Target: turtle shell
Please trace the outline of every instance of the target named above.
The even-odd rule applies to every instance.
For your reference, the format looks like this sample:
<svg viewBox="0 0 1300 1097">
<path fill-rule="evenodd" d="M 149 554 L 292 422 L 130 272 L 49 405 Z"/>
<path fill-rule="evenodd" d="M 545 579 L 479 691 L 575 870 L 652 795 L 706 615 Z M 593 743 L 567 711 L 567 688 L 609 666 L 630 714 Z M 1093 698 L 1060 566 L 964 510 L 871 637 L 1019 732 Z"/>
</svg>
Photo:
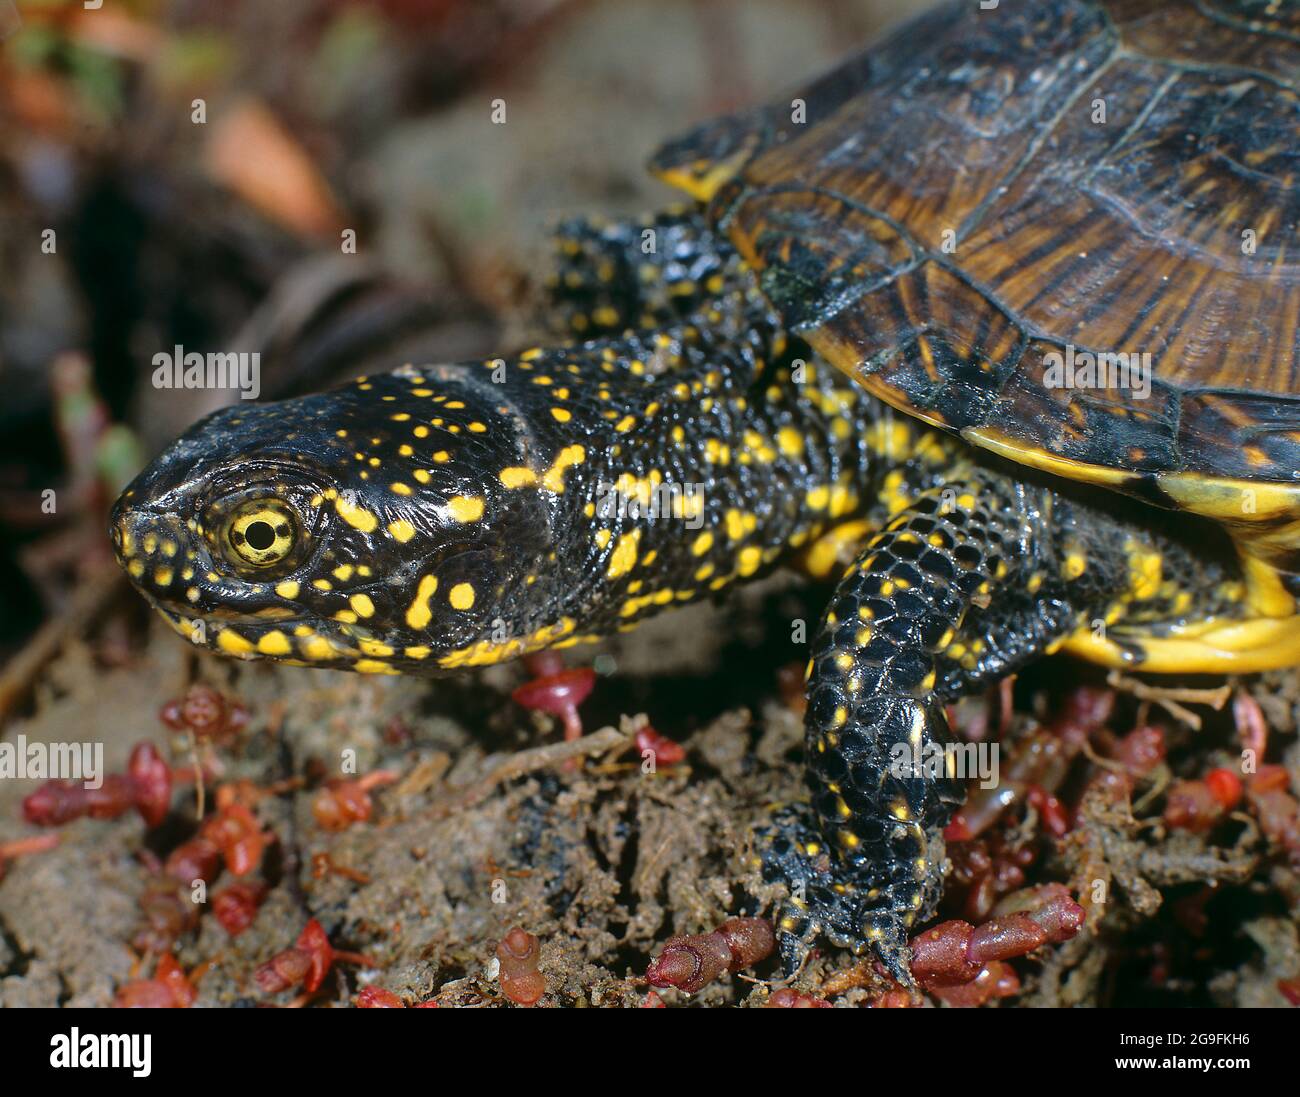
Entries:
<svg viewBox="0 0 1300 1097">
<path fill-rule="evenodd" d="M 1300 5 L 1266 0 L 1064 0 L 1001 4 L 987 11 L 965 0 L 930 11 L 791 100 L 707 128 L 665 147 L 655 169 L 711 203 L 711 214 L 755 267 L 765 292 L 797 333 L 869 391 L 902 410 L 1026 464 L 1222 517 L 1243 517 L 1238 486 L 1248 482 L 1268 492 L 1268 505 L 1247 514 L 1295 521 L 1300 489 Z"/>
</svg>

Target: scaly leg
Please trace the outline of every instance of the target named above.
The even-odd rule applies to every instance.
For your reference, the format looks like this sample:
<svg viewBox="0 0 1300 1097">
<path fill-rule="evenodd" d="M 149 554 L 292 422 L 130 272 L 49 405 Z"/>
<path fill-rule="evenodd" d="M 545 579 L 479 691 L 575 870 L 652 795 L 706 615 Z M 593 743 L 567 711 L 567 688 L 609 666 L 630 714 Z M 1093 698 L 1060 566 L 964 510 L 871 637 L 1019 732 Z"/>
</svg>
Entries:
<svg viewBox="0 0 1300 1097">
<path fill-rule="evenodd" d="M 811 651 L 806 719 L 807 777 L 812 791 L 810 812 L 786 808 L 762 839 L 766 875 L 788 881 L 792 894 L 778 918 L 783 955 L 792 969 L 819 933 L 860 953 L 874 949 L 893 976 L 910 986 L 908 939 L 911 928 L 932 914 L 939 897 L 944 850 L 941 831 L 962 799 L 961 786 L 948 771 L 914 770 L 909 763 L 950 740 L 943 706 L 952 694 L 968 690 L 980 678 L 945 655 L 980 640 L 963 629 L 968 618 L 996 632 L 981 648 L 997 653 L 998 673 L 1008 673 L 1037 655 L 1127 583 L 1127 566 L 1099 555 L 1087 583 L 1071 587 L 1056 533 L 1066 509 L 1047 488 L 1026 488 L 996 472 L 975 469 L 958 481 L 925 492 L 877 534 L 841 581 Z M 1032 595 L 1025 592 L 1033 575 L 1049 577 Z"/>
</svg>

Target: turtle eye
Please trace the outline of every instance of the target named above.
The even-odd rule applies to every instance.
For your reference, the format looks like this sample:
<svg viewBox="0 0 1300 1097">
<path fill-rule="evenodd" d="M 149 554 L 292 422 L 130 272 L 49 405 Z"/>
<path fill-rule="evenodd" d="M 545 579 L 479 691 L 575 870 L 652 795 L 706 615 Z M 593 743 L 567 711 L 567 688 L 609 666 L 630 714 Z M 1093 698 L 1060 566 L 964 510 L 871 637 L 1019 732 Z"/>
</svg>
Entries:
<svg viewBox="0 0 1300 1097">
<path fill-rule="evenodd" d="M 232 514 L 226 532 L 226 539 L 230 547 L 242 562 L 257 567 L 269 567 L 282 561 L 292 552 L 298 537 L 298 526 L 292 510 L 278 499 L 269 498 L 249 501 L 239 506 Z"/>
</svg>

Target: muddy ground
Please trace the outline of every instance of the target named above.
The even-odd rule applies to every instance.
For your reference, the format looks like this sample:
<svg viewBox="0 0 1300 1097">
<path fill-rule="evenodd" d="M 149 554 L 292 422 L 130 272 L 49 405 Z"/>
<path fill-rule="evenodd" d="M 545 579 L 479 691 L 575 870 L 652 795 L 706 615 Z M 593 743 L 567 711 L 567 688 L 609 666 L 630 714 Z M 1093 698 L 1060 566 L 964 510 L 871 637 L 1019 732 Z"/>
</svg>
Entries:
<svg viewBox="0 0 1300 1097">
<path fill-rule="evenodd" d="M 494 976 L 496 944 L 515 925 L 540 938 L 545 1006 L 638 1006 L 646 999 L 645 964 L 670 935 L 709 932 L 730 915 L 764 913 L 775 893 L 750 866 L 748 830 L 771 804 L 800 795 L 801 722 L 777 684 L 793 653 L 788 622 L 813 608 L 822 591 L 779 576 L 725 605 L 683 609 L 606 645 L 570 652 L 570 662 L 604 671 L 582 715 L 603 748 L 584 757 L 580 772 L 553 761 L 536 769 L 537 748 L 561 738 L 550 718 L 529 715 L 508 694 L 526 675 L 516 666 L 434 683 L 232 663 L 192 652 L 123 599 L 103 627 L 71 645 L 40 681 L 31 714 L 9 728 L 29 741 L 79 740 L 92 728 L 105 738 L 108 769 L 120 772 L 134 743 L 151 738 L 182 767 L 192 749 L 159 723 L 159 708 L 197 678 L 246 703 L 253 719 L 234 741 L 214 749 L 221 786 L 245 779 L 266 790 L 302 777 L 306 786 L 258 798 L 254 813 L 275 839 L 250 877 L 271 886 L 252 928 L 232 939 L 206 907 L 173 946 L 184 969 L 199 969 L 197 1006 L 286 1003 L 293 994 L 262 995 L 252 978 L 257 966 L 291 945 L 309 917 L 318 918 L 336 948 L 366 953 L 374 967 L 337 966 L 311 1003 L 346 1006 L 367 983 L 391 990 L 409 1004 L 508 1005 Z M 1196 773 L 1228 759 L 1237 735 L 1230 720 L 1198 705 L 1207 727 L 1192 733 L 1164 714 L 1144 714 L 1168 731 L 1169 761 L 1137 784 L 1133 796 L 1055 839 L 1020 805 L 1005 813 L 999 834 L 1015 833 L 1037 852 L 1026 881 L 1064 880 L 1081 899 L 1099 873 L 1112 881 L 1109 901 L 1092 905 L 1084 933 L 1015 962 L 1022 988 L 1002 1006 L 1156 1004 L 1283 1005 L 1277 982 L 1297 973 L 1297 876 L 1282 839 L 1266 836 L 1245 805 L 1202 835 L 1162 825 L 1161 809 L 1174 772 Z M 147 831 L 138 815 L 72 822 L 55 850 L 14 860 L 0 887 L 0 1003 L 4 1005 L 109 1005 L 122 984 L 153 969 L 134 941 L 143 921 L 140 904 L 161 859 L 196 831 L 194 791 L 181 787 L 162 826 Z M 338 772 L 349 751 L 360 775 L 382 767 L 401 774 L 398 782 L 376 791 L 374 816 L 339 833 L 322 830 L 311 810 L 320 785 Z M 1050 660 L 1020 682 L 1006 748 L 1011 754 L 1086 671 L 1068 660 Z M 793 985 L 845 1005 L 872 1003 L 888 983 L 843 952 L 821 950 Z M 660 990 L 668 1005 L 763 1005 L 781 976 L 774 959 L 692 996 Z M 1279 679 L 1254 686 L 1273 727 L 1269 750 L 1296 772 L 1294 683 Z M 687 746 L 686 762 L 646 775 L 627 735 L 648 716 L 659 731 Z M 39 782 L 0 782 L 0 842 L 33 832 L 19 821 L 21 801 Z M 109 667 L 113 633 L 146 629 L 142 653 Z M 1130 727 L 1140 701 L 1121 697 L 1111 728 Z M 961 914 L 961 886 L 951 883 L 947 915 Z M 1074 774 L 1097 767 L 1080 758 Z"/>
</svg>

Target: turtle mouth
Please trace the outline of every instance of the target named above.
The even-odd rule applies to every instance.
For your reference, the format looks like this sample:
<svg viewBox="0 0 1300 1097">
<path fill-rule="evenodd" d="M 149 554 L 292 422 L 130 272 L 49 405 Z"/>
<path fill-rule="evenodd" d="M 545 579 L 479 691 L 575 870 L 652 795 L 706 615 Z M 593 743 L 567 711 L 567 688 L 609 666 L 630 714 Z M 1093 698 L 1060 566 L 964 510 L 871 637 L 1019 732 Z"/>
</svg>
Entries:
<svg viewBox="0 0 1300 1097">
<path fill-rule="evenodd" d="M 286 660 L 324 667 L 349 667 L 379 647 L 386 647 L 382 635 L 371 630 L 285 609 L 283 613 L 241 612 L 219 606 L 209 610 L 187 612 L 144 591 L 144 597 L 175 633 L 196 646 L 235 658 Z"/>
<path fill-rule="evenodd" d="M 414 649 L 420 653 L 423 674 L 436 674 L 433 657 L 480 640 L 469 621 L 464 636 L 435 621 L 433 630 L 419 634 L 389 630 L 377 617 L 368 622 L 342 609 L 365 590 L 320 592 L 304 589 L 297 579 L 288 581 L 296 589 L 287 592 L 285 582 L 252 583 L 238 576 L 201 575 L 180 597 L 174 589 L 159 589 L 148 574 L 140 578 L 132 571 L 132 581 L 145 600 L 162 617 L 172 631 L 194 645 L 222 655 L 246 659 L 269 659 L 325 668 L 351 668 L 364 661 L 388 661 Z M 437 558 L 441 563 L 455 556 L 482 551 L 479 545 L 460 543 L 446 546 Z M 337 607 L 328 599 L 339 598 Z M 306 595 L 312 602 L 299 600 Z"/>
</svg>

